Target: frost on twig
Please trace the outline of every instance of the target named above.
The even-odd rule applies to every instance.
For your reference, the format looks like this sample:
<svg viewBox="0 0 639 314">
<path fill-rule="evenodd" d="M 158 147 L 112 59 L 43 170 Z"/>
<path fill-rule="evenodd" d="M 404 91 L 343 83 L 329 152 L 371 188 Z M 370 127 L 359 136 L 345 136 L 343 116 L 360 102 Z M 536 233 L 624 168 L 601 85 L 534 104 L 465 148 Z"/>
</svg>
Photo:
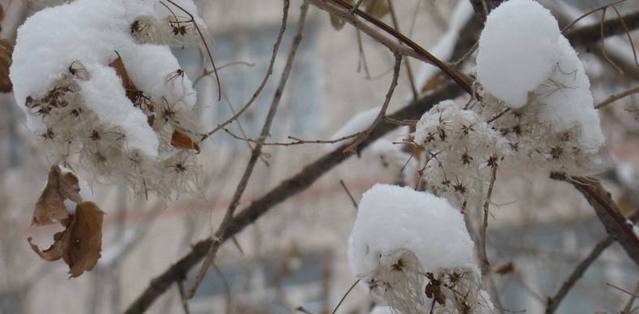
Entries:
<svg viewBox="0 0 639 314">
<path fill-rule="evenodd" d="M 481 278 L 473 253 L 473 243 L 466 229 L 462 214 L 445 200 L 428 193 L 419 192 L 405 187 L 378 184 L 365 193 L 359 205 L 357 217 L 349 242 L 349 259 L 351 268 L 358 278 L 365 282 L 376 300 L 406 314 L 423 313 L 433 308 L 434 313 L 491 313 L 492 307 L 486 293 L 481 290 Z"/>
<path fill-rule="evenodd" d="M 192 112 L 196 99 L 196 95 L 191 83 L 166 44 L 187 45 L 187 35 L 192 33 L 188 27 L 182 32 L 182 16 L 178 15 L 160 1 L 110 0 L 78 0 L 67 4 L 44 9 L 31 16 L 19 30 L 11 70 L 11 75 L 17 104 L 26 111 L 28 127 L 39 136 L 39 144 L 47 153 L 50 160 L 56 164 L 65 163 L 99 181 L 110 183 L 126 183 L 136 194 L 156 192 L 164 197 L 173 197 L 180 192 L 194 190 L 199 167 L 195 160 L 200 147 L 194 139 L 200 132 Z M 169 20 L 168 25 L 180 24 L 178 33 L 165 35 L 181 39 L 156 41 L 159 45 L 141 43 L 134 38 L 132 28 L 140 15 Z M 177 1 L 189 10 L 195 8 L 191 0 Z M 53 32 L 42 32 L 46 28 Z"/>
</svg>

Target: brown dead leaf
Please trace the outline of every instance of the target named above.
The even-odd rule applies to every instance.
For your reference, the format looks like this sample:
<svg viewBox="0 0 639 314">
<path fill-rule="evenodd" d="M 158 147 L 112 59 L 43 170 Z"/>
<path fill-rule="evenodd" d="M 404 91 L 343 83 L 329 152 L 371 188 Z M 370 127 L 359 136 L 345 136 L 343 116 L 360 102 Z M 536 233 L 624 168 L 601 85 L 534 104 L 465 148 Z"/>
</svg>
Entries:
<svg viewBox="0 0 639 314">
<path fill-rule="evenodd" d="M 130 78 L 127 71 L 121 56 L 118 55 L 116 59 L 109 64 L 115 70 L 117 75 L 121 78 L 123 86 L 125 89 L 128 97 L 133 101 L 130 94 L 140 91 L 138 89 Z"/>
<path fill-rule="evenodd" d="M 63 258 L 70 268 L 69 272 L 71 277 L 78 277 L 85 271 L 89 271 L 93 269 L 101 255 L 102 233 L 102 228 L 104 212 L 91 202 L 85 202 L 78 205 L 69 225 L 65 231 L 66 235 L 62 236 L 65 241 L 63 253 Z"/>
<path fill-rule="evenodd" d="M 55 261 L 60 259 L 63 255 L 64 245 L 65 241 L 63 238 L 66 234 L 63 230 L 63 232 L 59 232 L 54 235 L 54 242 L 49 248 L 42 252 L 37 245 L 33 243 L 31 237 L 28 238 L 28 241 L 33 251 L 37 253 L 41 258 L 47 261 Z"/>
<path fill-rule="evenodd" d="M 193 149 L 197 151 L 198 152 L 200 152 L 200 148 L 198 144 L 192 140 L 190 136 L 188 135 L 183 131 L 177 129 L 173 132 L 171 140 L 171 145 L 177 148 L 186 149 Z"/>
<path fill-rule="evenodd" d="M 154 105 L 150 98 L 144 94 L 144 92 L 140 90 L 130 78 L 123 61 L 120 55 L 118 53 L 118 57 L 109 64 L 115 70 L 117 75 L 121 78 L 123 87 L 124 87 L 127 98 L 137 107 L 141 109 L 147 116 L 147 122 L 152 128 L 155 121 Z"/>
<path fill-rule="evenodd" d="M 511 261 L 504 264 L 497 266 L 494 270 L 494 272 L 501 275 L 505 275 L 506 274 L 511 273 L 515 270 L 514 263 Z"/>
<path fill-rule="evenodd" d="M 7 93 L 12 91 L 12 84 L 9 77 L 9 69 L 12 62 L 13 44 L 9 41 L 5 39 L 0 39 L 0 92 Z"/>
<path fill-rule="evenodd" d="M 67 218 L 69 214 L 64 203 L 65 198 L 79 203 L 83 200 L 80 195 L 79 180 L 73 173 L 67 173 L 63 174 L 60 168 L 56 165 L 51 167 L 48 176 L 47 184 L 36 204 L 32 220 L 32 225 L 41 225 L 52 224 L 56 221 L 61 221 Z"/>
<path fill-rule="evenodd" d="M 103 212 L 93 202 L 83 202 L 76 206 L 76 212 L 62 223 L 67 227 L 64 231 L 54 234 L 54 242 L 46 251 L 41 251 L 37 245 L 33 244 L 31 238 L 28 239 L 31 248 L 43 259 L 49 261 L 55 261 L 62 258 L 69 267 L 69 273 L 72 278 L 80 276 L 85 271 L 89 271 L 93 269 L 101 255 Z"/>
</svg>

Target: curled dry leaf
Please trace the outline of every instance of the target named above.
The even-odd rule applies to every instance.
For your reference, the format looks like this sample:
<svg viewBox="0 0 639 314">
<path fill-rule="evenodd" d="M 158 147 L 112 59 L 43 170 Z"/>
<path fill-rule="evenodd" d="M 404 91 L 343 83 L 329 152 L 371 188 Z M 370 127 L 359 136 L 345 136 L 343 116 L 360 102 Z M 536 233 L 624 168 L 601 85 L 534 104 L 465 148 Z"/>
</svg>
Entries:
<svg viewBox="0 0 639 314">
<path fill-rule="evenodd" d="M 134 94 L 140 91 L 135 85 L 129 76 L 123 61 L 119 54 L 116 59 L 109 64 L 116 72 L 122 81 L 123 86 L 125 89 L 127 97 L 133 102 L 135 101 L 132 98 Z"/>
<path fill-rule="evenodd" d="M 54 243 L 47 249 L 42 252 L 37 245 L 33 244 L 30 237 L 28 240 L 32 249 L 43 259 L 49 261 L 54 261 L 62 258 L 69 267 L 69 271 L 70 277 L 78 277 L 85 271 L 89 271 L 93 269 L 101 255 L 102 233 L 102 228 L 104 212 L 91 202 L 84 202 L 77 205 L 75 213 L 63 222 L 66 228 L 65 230 L 54 235 Z"/>
<path fill-rule="evenodd" d="M 200 150 L 200 148 L 198 144 L 185 132 L 178 129 L 175 129 L 172 135 L 171 141 L 171 145 L 177 148 L 186 149 L 192 149 L 197 151 L 198 153 Z"/>
<path fill-rule="evenodd" d="M 127 97 L 135 106 L 140 108 L 147 116 L 147 123 L 153 127 L 155 120 L 154 105 L 148 97 L 139 89 L 137 87 L 130 77 L 121 56 L 118 53 L 118 57 L 113 61 L 110 64 L 122 81 L 123 86 Z"/>
<path fill-rule="evenodd" d="M 42 193 L 35 206 L 32 221 L 32 225 L 43 225 L 52 224 L 57 221 L 60 222 L 68 217 L 69 214 L 64 202 L 67 198 L 77 203 L 83 202 L 80 195 L 79 180 L 73 173 L 62 173 L 60 167 L 56 166 L 52 166 L 49 172 L 47 183 Z"/>
<path fill-rule="evenodd" d="M 0 92 L 7 93 L 12 91 L 12 83 L 9 77 L 9 69 L 12 62 L 13 44 L 9 41 L 5 39 L 0 39 Z"/>
</svg>

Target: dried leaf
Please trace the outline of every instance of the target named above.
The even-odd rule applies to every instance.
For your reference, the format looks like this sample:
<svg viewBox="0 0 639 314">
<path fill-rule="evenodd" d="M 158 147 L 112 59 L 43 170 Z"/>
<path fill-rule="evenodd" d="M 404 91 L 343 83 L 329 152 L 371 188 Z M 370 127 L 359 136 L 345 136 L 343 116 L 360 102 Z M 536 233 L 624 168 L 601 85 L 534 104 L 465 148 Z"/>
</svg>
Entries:
<svg viewBox="0 0 639 314">
<path fill-rule="evenodd" d="M 514 271 L 514 265 L 512 261 L 511 261 L 499 266 L 494 269 L 494 272 L 498 274 L 503 275 L 510 273 Z"/>
<path fill-rule="evenodd" d="M 139 90 L 130 78 L 127 71 L 121 56 L 118 55 L 116 59 L 109 64 L 115 70 L 117 75 L 121 78 L 122 82 L 127 94 L 127 97 L 133 101 L 135 101 L 131 98 L 130 93 L 140 92 Z"/>
<path fill-rule="evenodd" d="M 0 39 L 0 92 L 7 93 L 12 91 L 12 84 L 9 77 L 9 69 L 12 62 L 13 44 L 9 41 L 5 39 Z"/>
<path fill-rule="evenodd" d="M 77 205 L 75 214 L 66 219 L 63 223 L 66 227 L 64 231 L 54 234 L 54 242 L 46 251 L 41 251 L 39 247 L 32 243 L 32 238 L 27 238 L 32 249 L 43 259 L 49 261 L 55 261 L 62 258 L 69 267 L 69 272 L 71 277 L 78 277 L 85 271 L 89 271 L 93 269 L 101 255 L 103 212 L 93 202 L 84 202 Z"/>
<path fill-rule="evenodd" d="M 89 271 L 93 269 L 101 255 L 102 233 L 102 228 L 104 212 L 91 202 L 85 202 L 77 205 L 75 214 L 72 219 L 65 233 L 67 233 L 61 238 L 66 238 L 63 253 L 63 259 L 69 265 L 71 277 L 78 277 L 85 271 Z"/>
<path fill-rule="evenodd" d="M 188 135 L 183 131 L 177 129 L 173 132 L 171 140 L 171 145 L 177 148 L 186 149 L 193 149 L 199 152 L 200 150 L 199 146 L 196 142 L 192 140 L 190 136 Z"/>
<path fill-rule="evenodd" d="M 41 258 L 47 261 L 55 261 L 60 259 L 63 255 L 63 249 L 65 241 L 62 238 L 67 234 L 63 231 L 64 232 L 59 232 L 54 235 L 54 242 L 49 248 L 42 252 L 37 245 L 33 243 L 31 237 L 28 238 L 28 241 L 33 251 L 37 253 Z"/>
<path fill-rule="evenodd" d="M 82 200 L 79 194 L 79 183 L 77 177 L 71 173 L 63 174 L 58 166 L 52 166 L 49 172 L 47 184 L 36 204 L 32 220 L 32 224 L 37 225 L 43 225 L 52 224 L 56 221 L 61 221 L 67 218 L 69 214 L 64 203 L 64 199 L 70 199 L 77 203 Z"/>
<path fill-rule="evenodd" d="M 155 120 L 154 105 L 152 102 L 135 84 L 130 78 L 120 54 L 116 59 L 109 64 L 115 70 L 117 75 L 121 78 L 122 82 L 127 98 L 137 107 L 143 110 L 143 111 L 147 116 L 147 122 L 152 128 Z"/>
</svg>

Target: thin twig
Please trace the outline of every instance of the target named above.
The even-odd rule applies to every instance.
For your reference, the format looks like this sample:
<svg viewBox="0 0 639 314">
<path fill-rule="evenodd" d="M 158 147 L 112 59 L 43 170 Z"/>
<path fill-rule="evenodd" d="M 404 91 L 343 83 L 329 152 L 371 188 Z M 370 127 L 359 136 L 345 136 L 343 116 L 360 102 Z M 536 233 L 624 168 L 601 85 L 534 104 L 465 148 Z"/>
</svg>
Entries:
<svg viewBox="0 0 639 314">
<path fill-rule="evenodd" d="M 413 73 L 409 60 L 407 58 L 404 62 L 408 79 L 410 84 L 411 90 L 413 94 L 413 100 L 417 100 L 419 95 L 418 93 Z M 397 32 L 401 32 L 399 23 L 394 6 L 394 2 L 390 0 L 386 0 L 389 8 L 391 19 L 393 26 Z"/>
<path fill-rule="evenodd" d="M 291 136 L 286 137 L 292 141 L 290 142 L 265 142 L 261 144 L 264 146 L 290 146 L 308 144 L 332 144 L 337 143 L 354 138 L 364 133 L 362 132 L 358 132 L 356 133 L 331 140 L 306 140 Z M 260 141 L 254 139 L 243 136 L 240 136 L 225 128 L 223 130 L 229 135 L 233 138 L 239 140 L 251 143 L 257 143 Z"/>
<path fill-rule="evenodd" d="M 627 90 L 610 96 L 606 99 L 600 103 L 595 106 L 595 109 L 600 109 L 605 107 L 617 101 L 626 97 L 634 94 L 639 93 L 639 86 L 635 87 Z"/>
<path fill-rule="evenodd" d="M 610 236 L 596 244 L 595 246 L 584 260 L 581 261 L 562 285 L 555 296 L 548 298 L 547 305 L 546 314 L 550 314 L 555 312 L 565 297 L 575 284 L 583 275 L 593 262 L 615 241 Z"/>
<path fill-rule="evenodd" d="M 503 311 L 503 307 L 501 303 L 494 279 L 492 275 L 490 264 L 487 252 L 487 235 L 488 223 L 490 200 L 491 200 L 497 173 L 497 165 L 492 167 L 491 177 L 487 194 L 486 199 L 483 205 L 483 217 L 480 229 L 480 245 L 479 254 L 481 265 L 481 272 L 483 277 L 488 281 L 488 285 L 492 295 L 495 306 L 501 314 Z"/>
<path fill-rule="evenodd" d="M 360 29 L 356 29 L 356 36 L 358 48 L 358 58 L 359 56 L 358 63 L 357 72 L 359 73 L 362 69 L 364 70 L 365 78 L 370 80 L 371 78 L 370 71 L 368 67 L 367 60 L 364 48 Z"/>
<path fill-rule="evenodd" d="M 184 288 L 183 281 L 178 281 L 177 284 L 181 302 L 182 307 L 185 314 L 189 314 L 190 312 L 187 298 L 186 297 Z"/>
<path fill-rule="evenodd" d="M 323 175 L 352 156 L 354 152 L 345 152 L 345 144 L 309 163 L 302 170 L 281 182 L 261 197 L 255 200 L 243 210 L 237 214 L 217 239 L 207 238 L 195 244 L 188 253 L 153 279 L 149 284 L 127 309 L 125 314 L 132 314 L 143 313 L 164 293 L 177 281 L 182 278 L 205 257 L 212 247 L 219 247 L 224 242 L 242 231 L 248 226 L 267 213 L 275 206 L 307 189 Z M 463 92 L 457 85 L 447 84 L 433 92 L 395 112 L 390 118 L 401 121 L 418 117 L 441 101 L 459 96 Z M 567 35 L 581 45 L 587 46 L 599 41 L 598 27 L 593 30 L 588 26 L 571 32 Z M 397 125 L 389 123 L 384 119 L 361 147 L 369 145 L 374 141 L 397 127 Z M 639 24 L 639 12 L 636 19 L 631 22 Z"/>
<path fill-rule="evenodd" d="M 341 18 L 345 21 L 372 37 L 377 41 L 390 49 L 393 53 L 413 57 L 431 64 L 439 68 L 468 93 L 472 95 L 472 90 L 469 78 L 454 68 L 441 61 L 419 45 L 404 35 L 398 32 L 392 27 L 388 25 L 376 18 L 354 7 L 344 0 L 329 0 L 326 2 L 323 0 L 308 0 L 315 6 L 321 9 Z M 400 41 L 404 46 L 399 44 L 360 21 L 356 16 L 359 16 L 383 31 L 385 33 Z M 344 10 L 339 9 L 340 7 Z"/>
<path fill-rule="evenodd" d="M 639 240 L 633 231 L 631 226 L 627 224 L 627 219 L 621 215 L 620 211 L 616 203 L 611 199 L 610 195 L 596 179 L 587 177 L 572 177 L 567 180 L 583 195 L 593 208 L 599 219 L 604 226 L 608 234 L 612 236 L 622 247 L 635 264 L 639 265 Z"/>
<path fill-rule="evenodd" d="M 584 18 L 598 11 L 607 9 L 608 7 L 616 5 L 626 1 L 627 0 L 620 0 L 600 6 L 586 12 L 562 28 L 561 32 L 564 34 L 577 23 Z"/>
<path fill-rule="evenodd" d="M 339 180 L 340 184 L 346 193 L 353 205 L 356 211 L 358 208 L 358 204 L 357 202 L 346 185 L 344 181 L 344 180 L 341 179 Z"/>
<path fill-rule="evenodd" d="M 400 72 L 402 60 L 402 56 L 399 54 L 395 54 L 395 63 L 393 75 L 390 85 L 386 94 L 384 102 L 377 116 L 374 121 L 363 134 L 356 138 L 353 142 L 347 149 L 350 150 L 355 151 L 360 144 L 367 139 L 378 124 L 382 121 L 386 114 L 389 105 L 397 85 L 398 79 Z"/>
<path fill-rule="evenodd" d="M 635 287 L 629 299 L 621 313 L 622 314 L 630 314 L 632 313 L 632 309 L 637 298 L 637 294 L 639 294 L 639 281 L 635 286 Z"/>
<path fill-rule="evenodd" d="M 619 72 L 619 74 L 624 74 L 624 70 L 620 67 L 608 56 L 607 51 L 605 47 L 605 42 L 604 37 L 605 39 L 604 24 L 605 18 L 607 10 L 607 8 L 603 8 L 602 15 L 600 25 L 600 34 L 601 38 L 600 42 L 601 48 L 601 52 L 605 60 Z"/>
<path fill-rule="evenodd" d="M 156 299 L 168 289 L 178 278 L 182 278 L 205 257 L 211 249 L 216 250 L 226 241 L 243 230 L 278 204 L 295 195 L 307 189 L 323 175 L 353 155 L 355 153 L 344 151 L 348 144 L 344 144 L 305 166 L 302 170 L 283 181 L 260 198 L 255 200 L 243 210 L 236 215 L 224 230 L 220 230 L 218 239 L 210 237 L 200 241 L 193 246 L 190 252 L 168 268 L 161 274 L 153 279 L 146 289 L 141 293 L 129 307 L 125 313 L 130 314 L 142 313 L 148 309 Z M 404 120 L 420 116 L 439 102 L 459 95 L 463 92 L 456 84 L 447 84 L 440 89 L 409 105 L 394 113 L 391 117 L 396 120 Z M 397 127 L 397 125 L 382 121 L 372 133 L 367 141 L 361 144 L 361 148 L 369 145 L 374 141 Z"/>
<path fill-rule="evenodd" d="M 202 135 L 200 142 L 205 140 L 215 133 L 240 117 L 255 101 L 261 93 L 273 72 L 274 66 L 287 25 L 290 2 L 289 0 L 284 0 L 283 9 L 283 13 L 280 28 L 276 39 L 272 49 L 271 59 L 270 60 L 265 75 L 250 99 L 240 110 L 228 119 L 210 131 Z"/>
<path fill-rule="evenodd" d="M 240 180 L 224 217 L 217 232 L 215 234 L 215 238 L 220 238 L 220 235 L 232 219 L 241 198 L 247 186 L 256 164 L 262 152 L 263 144 L 270 132 L 273 120 L 278 110 L 286 84 L 290 75 L 298 49 L 302 40 L 302 35 L 304 28 L 308 10 L 308 2 L 305 1 L 302 5 L 297 32 L 293 40 L 285 66 L 261 131 L 259 139 L 252 151 L 249 161 Z M 206 258 L 196 276 L 192 285 L 189 290 L 188 297 L 190 298 L 194 295 L 215 257 L 218 246 L 212 246 Z"/>
<path fill-rule="evenodd" d="M 619 11 L 616 6 L 613 5 L 612 7 L 616 14 L 618 19 L 623 27 L 633 54 L 634 62 L 635 60 L 635 65 L 639 67 L 639 61 L 637 55 L 637 54 L 633 40 L 631 34 L 630 36 L 630 31 L 626 23 L 625 22 L 624 18 Z"/>
<path fill-rule="evenodd" d="M 331 313 L 331 314 L 335 314 L 339 308 L 346 298 L 355 287 L 360 281 L 359 279 L 355 281 L 346 292 L 339 301 L 338 303 Z"/>
<path fill-rule="evenodd" d="M 576 283 L 583 275 L 587 270 L 603 252 L 615 242 L 615 238 L 609 234 L 606 238 L 598 242 L 588 255 L 581 261 L 571 273 L 554 296 L 547 299 L 547 305 L 546 314 L 551 314 L 555 312 L 563 300 Z M 639 210 L 636 210 L 627 218 L 631 221 L 636 222 L 639 218 Z"/>
<path fill-rule="evenodd" d="M 222 92 L 221 81 L 219 78 L 213 57 L 212 52 L 208 44 L 206 39 L 196 21 L 194 16 L 190 12 L 179 5 L 172 0 L 165 0 L 189 16 L 190 20 L 186 22 L 192 22 L 204 46 L 210 61 L 216 78 L 216 82 L 218 90 L 218 101 L 221 101 L 222 95 L 221 97 Z"/>
</svg>

